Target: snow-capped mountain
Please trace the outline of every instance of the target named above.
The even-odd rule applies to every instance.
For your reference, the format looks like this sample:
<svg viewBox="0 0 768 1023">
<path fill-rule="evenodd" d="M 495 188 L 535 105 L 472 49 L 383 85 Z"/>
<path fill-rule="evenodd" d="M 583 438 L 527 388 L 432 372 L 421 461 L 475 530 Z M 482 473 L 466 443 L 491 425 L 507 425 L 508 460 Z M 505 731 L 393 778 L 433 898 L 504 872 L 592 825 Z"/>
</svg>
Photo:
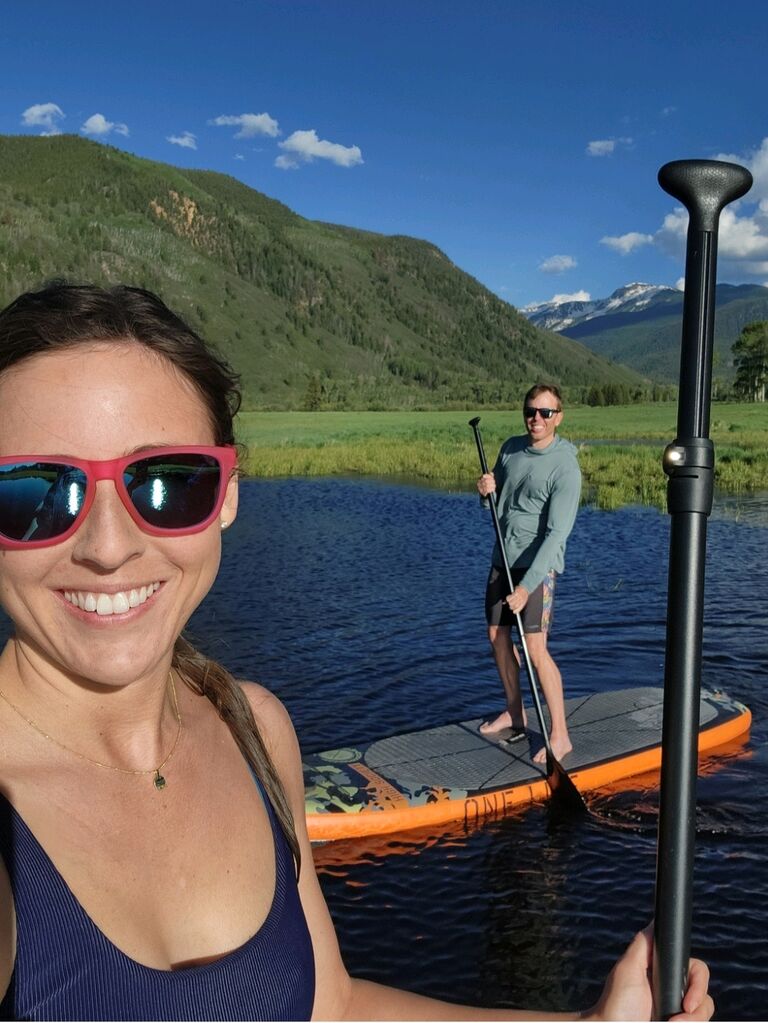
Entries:
<svg viewBox="0 0 768 1023">
<path fill-rule="evenodd" d="M 592 300 L 576 301 L 566 299 L 561 301 L 555 300 L 523 307 L 520 311 L 538 327 L 554 331 L 563 331 L 582 322 L 611 314 L 637 312 L 660 300 L 679 299 L 681 294 L 675 289 L 663 286 L 634 282 L 617 289 L 608 298 Z"/>
<path fill-rule="evenodd" d="M 591 301 L 555 301 L 533 305 L 521 310 L 536 326 L 558 332 L 585 345 L 600 356 L 631 367 L 652 380 L 673 381 L 678 377 L 684 293 L 673 288 L 639 283 L 634 283 L 618 289 L 607 299 Z M 716 312 L 714 326 L 714 342 L 717 359 L 716 374 L 724 380 L 733 376 L 732 346 L 746 323 L 768 320 L 768 287 L 752 284 L 733 285 L 722 283 L 716 286 Z"/>
</svg>

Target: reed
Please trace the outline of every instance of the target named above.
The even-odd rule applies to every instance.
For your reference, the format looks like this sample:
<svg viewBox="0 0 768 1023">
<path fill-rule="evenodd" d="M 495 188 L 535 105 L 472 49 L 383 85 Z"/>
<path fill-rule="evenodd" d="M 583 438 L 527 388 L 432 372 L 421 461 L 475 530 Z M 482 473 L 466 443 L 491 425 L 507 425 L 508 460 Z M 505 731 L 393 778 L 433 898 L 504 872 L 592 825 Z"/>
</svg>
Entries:
<svg viewBox="0 0 768 1023">
<path fill-rule="evenodd" d="M 247 450 L 243 465 L 246 474 L 264 478 L 295 476 L 369 476 L 406 479 L 471 491 L 478 473 L 475 448 L 468 422 L 471 412 L 383 412 L 241 413 L 238 419 L 238 438 Z M 630 504 L 665 506 L 666 480 L 660 465 L 663 446 L 674 438 L 676 411 L 672 403 L 595 409 L 569 409 L 561 432 L 577 445 L 584 479 L 584 500 L 601 508 L 614 509 Z M 723 493 L 736 495 L 768 489 L 768 407 L 730 403 L 713 405 L 711 433 L 716 445 L 716 487 Z M 521 429 L 519 413 L 492 411 L 482 415 L 481 426 L 488 455 L 492 458 L 505 438 Z"/>
</svg>

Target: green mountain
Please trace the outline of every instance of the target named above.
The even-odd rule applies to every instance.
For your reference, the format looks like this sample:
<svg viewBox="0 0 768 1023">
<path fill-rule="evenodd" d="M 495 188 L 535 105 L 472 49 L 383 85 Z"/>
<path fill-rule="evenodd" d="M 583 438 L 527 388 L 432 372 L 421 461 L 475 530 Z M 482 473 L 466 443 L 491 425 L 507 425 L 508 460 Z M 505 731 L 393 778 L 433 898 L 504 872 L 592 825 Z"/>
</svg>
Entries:
<svg viewBox="0 0 768 1023">
<path fill-rule="evenodd" d="M 460 269 L 432 244 L 404 236 L 388 236 L 311 221 L 229 176 L 157 163 L 73 135 L 50 137 L 0 137 L 0 302 L 53 276 L 99 283 L 126 282 L 156 291 L 221 350 L 242 375 L 246 408 L 428 408 L 473 406 L 515 400 L 531 382 L 541 378 L 563 385 L 569 398 L 579 400 L 593 384 L 637 391 L 644 383 L 634 371 L 605 361 L 581 344 L 538 328 Z"/>
<path fill-rule="evenodd" d="M 644 375 L 660 381 L 676 381 L 679 373 L 683 294 L 666 288 L 642 309 L 617 312 L 585 320 L 563 329 L 562 334 L 583 343 L 600 356 L 628 365 Z M 739 285 L 719 284 L 716 288 L 716 308 L 714 330 L 713 377 L 728 385 L 734 378 L 732 346 L 746 324 L 768 319 L 768 288 L 757 285 Z"/>
</svg>

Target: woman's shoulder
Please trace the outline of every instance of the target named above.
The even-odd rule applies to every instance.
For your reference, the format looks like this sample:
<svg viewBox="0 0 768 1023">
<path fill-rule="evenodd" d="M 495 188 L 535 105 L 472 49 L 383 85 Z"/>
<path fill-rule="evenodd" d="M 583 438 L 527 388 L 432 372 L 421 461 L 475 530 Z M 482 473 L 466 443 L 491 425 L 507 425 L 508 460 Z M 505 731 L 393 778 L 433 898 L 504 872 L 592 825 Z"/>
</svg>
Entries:
<svg viewBox="0 0 768 1023">
<path fill-rule="evenodd" d="M 293 726 L 287 710 L 282 702 L 268 689 L 259 683 L 242 679 L 237 679 L 242 691 L 248 701 L 257 723 L 260 728 L 266 728 L 268 735 L 273 729 L 293 731 Z"/>
<path fill-rule="evenodd" d="M 240 679 L 239 684 L 251 708 L 261 738 L 275 766 L 283 784 L 295 795 L 295 790 L 300 786 L 303 800 L 303 777 L 299 744 L 291 718 L 283 703 L 269 690 L 261 684 Z"/>
</svg>

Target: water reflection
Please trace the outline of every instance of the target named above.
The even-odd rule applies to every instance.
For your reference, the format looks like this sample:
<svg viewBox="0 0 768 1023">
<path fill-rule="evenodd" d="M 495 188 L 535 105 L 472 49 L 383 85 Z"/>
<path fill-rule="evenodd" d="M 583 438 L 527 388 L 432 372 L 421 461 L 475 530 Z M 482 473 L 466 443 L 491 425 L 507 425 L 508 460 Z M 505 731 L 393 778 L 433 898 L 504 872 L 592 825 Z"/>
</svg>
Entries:
<svg viewBox="0 0 768 1023">
<path fill-rule="evenodd" d="M 734 495 L 716 494 L 713 509 L 713 518 L 727 519 L 747 525 L 764 527 L 768 525 L 768 492 L 759 492 L 740 495 Z"/>
</svg>

